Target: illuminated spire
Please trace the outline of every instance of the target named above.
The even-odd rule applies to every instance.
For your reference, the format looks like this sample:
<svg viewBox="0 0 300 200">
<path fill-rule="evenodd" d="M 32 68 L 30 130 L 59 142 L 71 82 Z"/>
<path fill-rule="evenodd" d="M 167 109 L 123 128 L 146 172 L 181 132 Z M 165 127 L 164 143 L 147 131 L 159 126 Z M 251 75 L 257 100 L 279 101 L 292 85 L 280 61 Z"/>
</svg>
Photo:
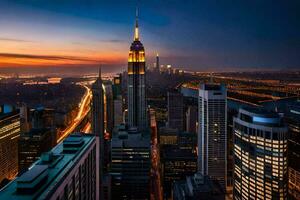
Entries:
<svg viewBox="0 0 300 200">
<path fill-rule="evenodd" d="M 136 7 L 136 13 L 135 26 L 134 37 L 134 41 L 138 41 L 139 40 L 139 36 L 138 21 L 138 7 Z"/>
</svg>

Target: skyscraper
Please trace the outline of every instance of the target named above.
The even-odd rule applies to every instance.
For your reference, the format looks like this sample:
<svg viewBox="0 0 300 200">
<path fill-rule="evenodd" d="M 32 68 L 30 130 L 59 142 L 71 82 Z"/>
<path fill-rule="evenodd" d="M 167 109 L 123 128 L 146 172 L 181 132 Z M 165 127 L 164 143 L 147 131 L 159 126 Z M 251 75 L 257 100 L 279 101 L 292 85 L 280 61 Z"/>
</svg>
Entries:
<svg viewBox="0 0 300 200">
<path fill-rule="evenodd" d="M 289 167 L 288 165 L 289 177 L 289 194 L 291 194 L 295 199 L 299 199 L 300 197 L 300 165 L 299 167 L 300 159 L 300 103 L 298 100 L 297 103 L 290 105 L 287 113 L 285 113 L 284 118 L 285 116 L 285 121 L 289 129 L 288 153 L 288 161 Z"/>
<path fill-rule="evenodd" d="M 52 132 L 50 128 L 34 128 L 29 131 L 30 132 L 21 133 L 19 140 L 18 151 L 19 172 L 22 173 L 26 172 L 31 165 L 37 160 L 39 159 L 42 153 L 47 152 L 53 147 L 53 137 Z"/>
<path fill-rule="evenodd" d="M 225 190 L 226 186 L 226 158 L 227 154 L 226 149 L 226 137 L 227 131 L 226 127 L 227 119 L 227 102 L 226 97 L 227 95 L 225 86 L 221 85 L 207 84 L 201 84 L 199 90 L 198 109 L 199 117 L 198 146 L 198 169 L 203 175 L 207 175 L 213 179 L 218 181 L 223 189 Z"/>
<path fill-rule="evenodd" d="M 106 134 L 110 135 L 112 134 L 114 115 L 113 117 L 114 112 L 113 110 L 114 106 L 113 101 L 113 93 L 112 82 L 110 81 L 104 81 L 103 83 L 104 89 L 103 87 L 104 95 L 104 115 L 105 113 L 104 120 L 104 129 Z"/>
<path fill-rule="evenodd" d="M 113 110 L 114 114 L 113 112 L 114 121 L 113 119 L 114 124 L 114 128 L 115 127 L 123 122 L 123 110 L 122 93 L 121 76 L 120 74 L 118 77 L 114 77 L 113 82 L 112 89 L 113 87 L 113 102 L 114 106 Z"/>
<path fill-rule="evenodd" d="M 270 113 L 262 110 L 251 108 L 243 109 L 239 109 L 238 117 L 235 117 L 233 122 L 234 142 L 234 178 L 233 176 L 234 186 L 233 194 L 235 200 L 244 199 L 287 199 L 288 185 L 288 173 L 287 154 L 288 136 L 287 134 L 288 128 L 282 124 L 282 120 L 280 116 L 275 113 Z"/>
<path fill-rule="evenodd" d="M 15 179 L 0 191 L 0 199 L 12 199 L 16 200 L 33 199 L 84 199 L 97 200 L 100 198 L 96 198 L 96 191 L 99 191 L 96 182 L 96 145 L 94 136 L 87 134 L 73 134 L 60 143 L 50 151 L 43 154 L 39 160 L 33 165 L 31 169 Z"/>
<path fill-rule="evenodd" d="M 155 62 L 156 65 L 154 71 L 154 72 L 159 73 L 160 72 L 159 59 L 159 55 L 157 52 L 156 57 L 156 64 Z"/>
<path fill-rule="evenodd" d="M 103 91 L 101 75 L 101 68 L 99 68 L 99 76 L 92 86 L 92 96 L 93 94 L 92 101 L 92 132 L 96 137 L 96 142 L 97 150 L 96 157 L 97 163 L 96 163 L 98 171 L 96 173 L 96 180 L 98 184 L 99 182 L 100 189 L 98 189 L 97 190 L 97 197 L 101 197 L 102 196 L 98 196 L 103 194 L 101 185 L 102 183 L 103 174 L 104 162 L 104 102 Z"/>
<path fill-rule="evenodd" d="M 187 132 L 196 133 L 197 131 L 197 107 L 195 106 L 188 106 L 186 114 L 186 130 Z"/>
<path fill-rule="evenodd" d="M 124 124 L 121 124 L 113 135 L 111 142 L 111 174 L 113 179 L 112 182 L 112 199 L 150 199 L 150 170 L 151 166 L 150 151 L 150 133 L 145 131 L 146 132 L 140 132 L 135 128 L 127 129 Z"/>
<path fill-rule="evenodd" d="M 184 129 L 184 115 L 183 100 L 183 96 L 180 92 L 176 91 L 170 91 L 167 93 L 168 107 L 168 126 L 169 128 L 178 129 L 178 131 L 183 131 Z"/>
<path fill-rule="evenodd" d="M 140 130 L 145 130 L 147 127 L 146 100 L 145 95 L 145 54 L 144 47 L 139 38 L 139 31 L 137 13 L 136 16 L 134 36 L 134 40 L 131 45 L 129 53 L 128 64 L 128 95 L 127 93 L 128 99 L 128 121 L 129 127 L 136 127 Z"/>
<path fill-rule="evenodd" d="M 5 179 L 11 180 L 12 179 L 17 175 L 18 171 L 18 142 L 20 134 L 20 116 L 18 111 L 14 110 L 6 112 L 6 105 L 2 106 L 0 106 L 0 182 L 1 182 Z"/>
</svg>

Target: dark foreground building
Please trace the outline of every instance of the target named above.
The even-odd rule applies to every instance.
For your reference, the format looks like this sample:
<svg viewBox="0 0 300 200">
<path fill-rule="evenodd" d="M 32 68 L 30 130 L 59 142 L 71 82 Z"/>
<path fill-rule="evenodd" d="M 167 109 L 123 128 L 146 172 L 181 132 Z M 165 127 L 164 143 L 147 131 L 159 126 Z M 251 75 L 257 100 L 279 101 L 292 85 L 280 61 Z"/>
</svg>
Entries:
<svg viewBox="0 0 300 200">
<path fill-rule="evenodd" d="M 186 177 L 186 180 L 182 181 L 178 181 L 174 183 L 173 192 L 173 200 L 224 200 L 225 196 L 223 190 L 220 186 L 216 181 L 212 181 L 208 176 L 204 176 L 199 172 L 191 176 Z"/>
<path fill-rule="evenodd" d="M 49 152 L 42 155 L 40 159 L 34 164 L 32 168 L 21 176 L 17 178 L 0 191 L 0 199 L 22 200 L 31 199 L 53 199 L 57 200 L 64 199 L 85 199 L 96 200 L 96 190 L 99 186 L 96 185 L 96 144 L 94 136 L 90 135 L 73 134 L 55 147 Z"/>
<path fill-rule="evenodd" d="M 22 133 L 19 139 L 18 152 L 19 167 L 19 171 L 21 174 L 26 171 L 27 171 L 30 166 L 36 161 L 40 158 L 41 154 L 51 150 L 52 146 L 53 137 L 53 135 L 51 129 L 47 128 L 41 128 L 37 129 L 32 129 L 28 132 L 24 133 Z"/>
<path fill-rule="evenodd" d="M 150 132 L 141 132 L 134 129 L 127 129 L 124 125 L 120 125 L 115 132 L 112 139 L 111 146 L 111 164 L 112 186 L 112 199 L 150 199 L 150 170 L 151 166 L 150 153 Z"/>
</svg>

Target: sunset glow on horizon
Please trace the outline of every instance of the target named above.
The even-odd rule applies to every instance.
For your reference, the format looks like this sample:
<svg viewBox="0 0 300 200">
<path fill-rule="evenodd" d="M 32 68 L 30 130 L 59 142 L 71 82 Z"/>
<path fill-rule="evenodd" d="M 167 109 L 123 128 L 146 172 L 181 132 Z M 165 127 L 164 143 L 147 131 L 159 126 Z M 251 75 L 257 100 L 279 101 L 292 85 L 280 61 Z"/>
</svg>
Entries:
<svg viewBox="0 0 300 200">
<path fill-rule="evenodd" d="M 262 69 L 294 69 L 300 66 L 298 54 L 300 50 L 299 41 L 294 37 L 299 33 L 297 3 L 293 2 L 289 4 L 281 3 L 273 3 L 272 9 L 268 7 L 270 2 L 255 1 L 250 3 L 243 2 L 232 4 L 223 2 L 203 1 L 175 1 L 139 1 L 140 12 L 139 18 L 141 37 L 146 48 L 146 65 L 153 65 L 157 51 L 161 57 L 162 64 L 167 64 L 189 70 L 227 70 L 237 69 L 244 70 L 257 68 Z M 101 63 L 107 66 L 122 67 L 126 65 L 128 48 L 133 37 L 136 1 L 86 1 L 76 0 L 70 1 L 48 0 L 42 1 L 0 0 L 0 68 L 21 67 L 64 66 L 96 65 Z M 283 13 L 279 16 L 273 13 Z"/>
</svg>

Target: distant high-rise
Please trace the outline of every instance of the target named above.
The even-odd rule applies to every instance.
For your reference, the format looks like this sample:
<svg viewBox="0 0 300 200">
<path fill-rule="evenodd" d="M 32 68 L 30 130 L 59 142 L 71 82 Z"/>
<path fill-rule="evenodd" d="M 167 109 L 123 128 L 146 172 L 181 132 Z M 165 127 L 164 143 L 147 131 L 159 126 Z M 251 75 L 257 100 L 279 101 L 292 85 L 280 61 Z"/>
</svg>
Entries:
<svg viewBox="0 0 300 200">
<path fill-rule="evenodd" d="M 103 89 L 101 75 L 101 69 L 99 69 L 99 76 L 92 86 L 92 132 L 96 137 L 97 152 L 96 157 L 97 163 L 97 169 L 99 169 L 100 170 L 96 172 L 97 182 L 98 184 L 99 182 L 100 187 L 97 191 L 97 197 L 99 197 L 98 195 L 102 195 L 103 194 L 101 185 L 102 183 L 104 164 L 104 102 Z M 100 193 L 99 192 L 100 189 Z"/>
<path fill-rule="evenodd" d="M 18 151 L 19 172 L 22 173 L 26 172 L 31 165 L 37 160 L 40 158 L 41 154 L 50 150 L 53 146 L 53 138 L 55 141 L 55 139 L 52 134 L 52 132 L 50 128 L 34 128 L 29 131 L 30 132 L 21 133 L 19 140 Z"/>
<path fill-rule="evenodd" d="M 216 180 L 220 183 L 221 187 L 225 190 L 226 186 L 226 160 L 227 154 L 226 150 L 227 118 L 227 102 L 226 97 L 227 95 L 225 86 L 221 85 L 207 84 L 201 84 L 199 91 L 199 98 L 198 111 L 199 115 L 198 150 L 198 169 L 203 175 L 207 175 L 214 180 Z"/>
<path fill-rule="evenodd" d="M 153 70 L 157 73 L 161 72 L 160 71 L 159 59 L 159 55 L 157 52 L 156 57 L 156 63 L 155 70 Z"/>
<path fill-rule="evenodd" d="M 61 143 L 60 143 L 49 152 L 43 154 L 30 170 L 13 180 L 13 181 L 0 191 L 0 199 L 22 200 L 25 199 L 83 199 L 97 200 L 100 198 L 96 198 L 96 191 L 98 190 L 96 182 L 96 146 L 95 137 L 90 134 L 72 134 Z"/>
<path fill-rule="evenodd" d="M 18 174 L 18 142 L 20 134 L 20 116 L 18 111 L 14 110 L 7 112 L 5 106 L 0 106 L 0 183 L 5 179 L 11 180 L 12 179 Z"/>
<path fill-rule="evenodd" d="M 300 160 L 300 103 L 298 100 L 296 103 L 289 106 L 288 112 L 284 114 L 285 121 L 289 129 L 288 153 L 288 158 L 289 184 L 289 194 L 293 196 L 296 199 L 300 199 L 300 164 L 299 166 Z"/>
<path fill-rule="evenodd" d="M 117 76 L 119 77 L 114 77 L 113 82 L 112 88 L 113 88 L 113 111 L 114 113 L 113 112 L 114 121 L 113 119 L 114 127 L 115 127 L 123 122 L 123 110 L 122 93 L 122 87 L 121 80 L 122 82 L 121 75 Z"/>
<path fill-rule="evenodd" d="M 104 83 L 103 81 L 104 89 L 104 110 L 104 115 L 105 113 L 104 120 L 104 129 L 106 134 L 111 135 L 112 133 L 113 126 L 114 122 L 114 115 L 113 117 L 114 111 L 113 93 L 112 82 L 110 81 L 105 81 Z"/>
<path fill-rule="evenodd" d="M 288 128 L 282 124 L 282 120 L 280 116 L 274 113 L 270 113 L 262 110 L 251 108 L 243 109 L 239 109 L 238 117 L 235 117 L 233 122 L 234 142 L 234 171 L 233 184 L 234 188 L 233 193 L 234 199 L 238 200 L 243 199 L 287 199 L 288 187 L 288 171 L 287 156 L 288 134 Z"/>
<path fill-rule="evenodd" d="M 197 131 L 197 118 L 198 120 L 197 113 L 197 107 L 195 106 L 188 106 L 186 114 L 186 130 L 187 132 L 196 133 Z"/>
<path fill-rule="evenodd" d="M 139 38 L 139 30 L 137 16 L 136 17 L 134 36 L 134 40 L 131 45 L 129 53 L 128 64 L 128 95 L 127 93 L 128 99 L 128 123 L 130 127 L 136 127 L 140 130 L 145 130 L 147 127 L 146 100 L 145 93 L 145 54 L 144 47 Z"/>
<path fill-rule="evenodd" d="M 169 128 L 178 129 L 179 131 L 183 131 L 184 129 L 184 117 L 183 96 L 180 92 L 176 91 L 170 91 L 167 93 L 168 109 L 168 126 Z"/>
</svg>

